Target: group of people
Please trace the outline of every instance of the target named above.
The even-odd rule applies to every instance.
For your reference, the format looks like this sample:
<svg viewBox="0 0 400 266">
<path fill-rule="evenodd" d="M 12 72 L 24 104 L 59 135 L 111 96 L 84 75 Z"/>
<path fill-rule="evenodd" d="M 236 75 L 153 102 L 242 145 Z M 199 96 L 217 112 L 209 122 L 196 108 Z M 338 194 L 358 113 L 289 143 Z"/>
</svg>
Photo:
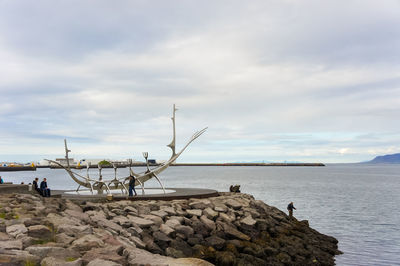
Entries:
<svg viewBox="0 0 400 266">
<path fill-rule="evenodd" d="M 34 181 L 33 182 L 33 187 L 41 196 L 46 197 L 50 197 L 50 190 L 47 185 L 47 179 L 45 178 L 43 178 L 43 180 L 40 184 L 40 186 L 38 186 L 38 181 L 40 180 L 36 177 Z"/>
</svg>

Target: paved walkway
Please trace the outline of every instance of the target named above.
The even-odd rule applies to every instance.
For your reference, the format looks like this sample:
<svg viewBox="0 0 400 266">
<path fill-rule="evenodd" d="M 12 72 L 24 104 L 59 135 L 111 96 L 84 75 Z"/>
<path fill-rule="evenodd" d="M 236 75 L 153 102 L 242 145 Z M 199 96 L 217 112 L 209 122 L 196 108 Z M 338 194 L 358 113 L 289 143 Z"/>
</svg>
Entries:
<svg viewBox="0 0 400 266">
<path fill-rule="evenodd" d="M 131 200 L 135 201 L 140 200 L 173 200 L 178 199 L 201 198 L 205 198 L 217 196 L 219 195 L 217 191 L 211 189 L 189 188 L 164 188 L 167 190 L 174 190 L 175 192 L 168 193 L 150 194 L 141 195 L 130 197 L 120 194 L 113 194 L 112 200 Z M 74 200 L 80 200 L 84 201 L 91 200 L 103 200 L 107 198 L 107 194 L 93 195 L 81 195 L 65 193 L 69 191 L 53 190 L 51 196 L 64 198 Z M 161 189 L 157 188 L 146 188 L 145 191 L 153 190 L 162 191 Z"/>
</svg>

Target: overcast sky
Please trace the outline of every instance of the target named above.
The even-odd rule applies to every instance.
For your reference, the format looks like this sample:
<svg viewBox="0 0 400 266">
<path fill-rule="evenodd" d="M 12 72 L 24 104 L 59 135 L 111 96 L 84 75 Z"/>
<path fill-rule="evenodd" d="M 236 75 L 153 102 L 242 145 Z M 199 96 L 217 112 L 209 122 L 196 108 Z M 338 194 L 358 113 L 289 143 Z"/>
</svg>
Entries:
<svg viewBox="0 0 400 266">
<path fill-rule="evenodd" d="M 148 151 L 151 158 L 167 159 L 171 152 L 165 145 L 171 141 L 171 116 L 173 103 L 177 104 L 177 148 L 182 147 L 195 131 L 208 126 L 208 131 L 191 145 L 178 162 L 294 161 L 311 162 L 355 162 L 369 160 L 378 155 L 400 152 L 400 0 L 367 1 L 296 1 L 292 0 L 260 1 L 34 1 L 0 0 L 0 161 L 24 161 L 63 156 L 63 139 L 67 137 L 73 158 L 133 158 L 141 161 L 141 151 Z"/>
</svg>

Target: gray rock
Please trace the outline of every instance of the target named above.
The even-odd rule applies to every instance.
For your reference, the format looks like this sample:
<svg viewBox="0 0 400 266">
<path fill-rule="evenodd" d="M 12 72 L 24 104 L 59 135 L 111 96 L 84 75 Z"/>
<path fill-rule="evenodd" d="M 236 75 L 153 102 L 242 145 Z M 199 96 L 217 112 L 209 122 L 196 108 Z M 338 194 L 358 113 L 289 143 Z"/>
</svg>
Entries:
<svg viewBox="0 0 400 266">
<path fill-rule="evenodd" d="M 167 216 L 168 216 L 168 213 L 167 212 L 162 210 L 157 210 L 159 211 L 153 211 L 149 212 L 153 215 L 155 215 L 161 217 L 162 219 Z"/>
<path fill-rule="evenodd" d="M 72 242 L 71 248 L 72 248 L 79 251 L 86 251 L 91 249 L 94 248 L 102 247 L 104 244 L 104 242 L 100 239 L 97 237 L 93 235 L 86 235 Z"/>
<path fill-rule="evenodd" d="M 132 237 L 129 237 L 129 240 L 133 242 L 136 247 L 144 249 L 146 246 L 146 244 L 139 238 L 134 236 L 130 236 Z"/>
<path fill-rule="evenodd" d="M 232 199 L 228 199 L 225 203 L 227 206 L 235 210 L 238 210 L 242 208 L 242 204 L 240 203 L 236 200 Z"/>
<path fill-rule="evenodd" d="M 190 216 L 188 217 L 194 216 L 198 216 L 199 218 L 202 214 L 202 210 L 200 209 L 188 209 L 187 212 Z"/>
<path fill-rule="evenodd" d="M 57 231 L 58 234 L 63 233 L 69 236 L 77 236 L 79 237 L 88 234 L 92 234 L 93 232 L 92 227 L 89 225 L 76 225 L 60 224 Z"/>
<path fill-rule="evenodd" d="M 175 227 L 176 232 L 184 235 L 186 239 L 193 235 L 194 234 L 194 230 L 191 227 L 182 225 L 179 225 Z"/>
<path fill-rule="evenodd" d="M 6 227 L 6 233 L 15 238 L 16 236 L 20 234 L 24 234 L 28 231 L 24 224 L 14 224 L 16 225 L 11 225 Z"/>
<path fill-rule="evenodd" d="M 247 226 L 251 226 L 250 227 L 255 225 L 256 224 L 256 220 L 255 220 L 250 216 L 245 217 L 244 219 L 240 220 L 240 224 L 241 223 Z"/>
<path fill-rule="evenodd" d="M 168 219 L 165 223 L 165 225 L 169 226 L 171 228 L 176 229 L 174 228 L 181 225 L 181 224 L 178 220 L 174 219 Z"/>
<path fill-rule="evenodd" d="M 239 239 L 249 241 L 251 238 L 248 236 L 242 233 L 236 229 L 232 226 L 225 224 L 223 224 L 223 228 L 226 235 L 230 237 Z"/>
<path fill-rule="evenodd" d="M 36 256 L 30 254 L 29 252 L 21 250 L 4 250 L 0 252 L 0 259 L 1 265 L 26 265 L 27 261 L 31 262 L 35 265 L 38 265 L 40 262 L 40 258 Z"/>
<path fill-rule="evenodd" d="M 171 235 L 176 231 L 170 227 L 169 226 L 165 224 L 161 224 L 159 230 L 165 234 L 167 235 Z"/>
<path fill-rule="evenodd" d="M 173 207 L 169 207 L 161 206 L 160 209 L 161 210 L 168 213 L 168 215 L 177 215 L 176 211 Z"/>
<path fill-rule="evenodd" d="M 230 223 L 234 221 L 234 217 L 232 220 L 231 216 L 227 215 L 226 213 L 220 212 L 219 215 L 220 218 L 224 221 L 228 223 Z"/>
<path fill-rule="evenodd" d="M 66 249 L 61 247 L 43 246 L 31 246 L 25 249 L 25 250 L 29 252 L 31 254 L 37 256 L 41 258 L 49 257 L 62 258 L 74 257 L 75 258 L 80 257 L 80 256 L 79 252 L 75 251 L 76 250 Z"/>
<path fill-rule="evenodd" d="M 117 216 L 113 218 L 112 221 L 122 226 L 123 227 L 129 227 L 133 224 L 132 223 L 127 217 L 123 216 Z"/>
<path fill-rule="evenodd" d="M 104 266 L 119 266 L 123 264 L 116 263 L 112 261 L 101 259 L 96 259 L 92 261 L 87 264 L 87 266 L 101 266 L 99 265 Z"/>
<path fill-rule="evenodd" d="M 53 233 L 49 228 L 43 225 L 34 225 L 27 228 L 28 230 L 28 236 L 35 238 L 42 239 L 49 239 L 52 237 Z"/>
<path fill-rule="evenodd" d="M 224 204 L 220 203 L 221 204 L 216 205 L 214 208 L 215 211 L 220 212 L 226 212 L 228 211 L 228 207 Z"/>
<path fill-rule="evenodd" d="M 207 216 L 207 218 L 212 219 L 210 220 L 214 220 L 218 215 L 218 212 L 216 212 L 210 208 L 208 207 L 203 210 L 203 214 Z"/>
<path fill-rule="evenodd" d="M 154 215 L 142 215 L 141 217 L 145 219 L 153 221 L 155 225 L 159 226 L 163 223 L 163 219 L 161 217 Z"/>
<path fill-rule="evenodd" d="M 222 249 L 226 241 L 223 239 L 217 236 L 214 235 L 207 238 L 205 238 L 206 244 L 213 247 L 217 249 Z"/>
<path fill-rule="evenodd" d="M 79 258 L 75 260 L 71 261 L 67 261 L 64 259 L 57 258 L 51 257 L 46 257 L 41 261 L 41 265 L 50 266 L 82 266 L 83 264 L 83 260 Z M 72 258 L 69 259 L 72 260 Z"/>
<path fill-rule="evenodd" d="M 135 215 L 138 215 L 138 210 L 135 208 L 131 206 L 128 206 L 124 208 L 124 211 L 127 213 Z"/>
<path fill-rule="evenodd" d="M 141 228 L 147 228 L 155 224 L 153 221 L 146 219 L 145 219 L 138 217 L 133 216 L 129 216 L 129 220 L 133 223 L 137 225 Z"/>
<path fill-rule="evenodd" d="M 0 241 L 0 249 L 16 249 L 21 250 L 23 248 L 23 244 L 21 240 L 7 240 L 3 241 Z"/>
<path fill-rule="evenodd" d="M 60 233 L 55 236 L 55 240 L 57 243 L 61 243 L 67 245 L 68 245 L 74 240 L 76 239 L 73 237 L 71 237 L 64 233 Z"/>
<path fill-rule="evenodd" d="M 0 232 L 0 241 L 11 240 L 11 237 L 7 234 L 3 232 Z"/>
<path fill-rule="evenodd" d="M 78 220 L 82 221 L 86 223 L 89 223 L 90 219 L 88 214 L 87 213 L 83 213 L 81 209 L 79 211 L 75 210 L 72 210 L 68 209 L 64 211 L 66 217 L 72 217 L 77 219 Z"/>
<path fill-rule="evenodd" d="M 204 215 L 203 214 L 200 218 L 200 221 L 211 231 L 215 230 L 215 225 L 214 221 L 213 221 L 209 219 Z"/>
<path fill-rule="evenodd" d="M 120 244 L 120 246 L 107 246 L 103 248 L 96 248 L 92 249 L 85 253 L 85 254 L 82 258 L 85 264 L 96 259 L 101 259 L 111 261 L 115 263 L 122 264 L 124 264 L 125 260 L 126 259 L 122 256 L 119 255 L 122 254 L 123 248 Z"/>
</svg>

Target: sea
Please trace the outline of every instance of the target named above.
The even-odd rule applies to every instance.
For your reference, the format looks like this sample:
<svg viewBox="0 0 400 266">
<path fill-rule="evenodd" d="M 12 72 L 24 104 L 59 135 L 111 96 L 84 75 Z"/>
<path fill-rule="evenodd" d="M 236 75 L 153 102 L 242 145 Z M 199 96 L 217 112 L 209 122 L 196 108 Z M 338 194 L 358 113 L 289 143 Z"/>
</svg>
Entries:
<svg viewBox="0 0 400 266">
<path fill-rule="evenodd" d="M 211 188 L 220 191 L 228 191 L 230 185 L 240 184 L 242 193 L 247 193 L 264 202 L 285 211 L 288 203 L 293 201 L 296 208 L 294 212 L 295 217 L 300 220 L 308 220 L 311 227 L 324 234 L 333 236 L 339 240 L 339 249 L 344 253 L 336 257 L 336 265 L 400 265 L 400 165 L 368 164 L 329 164 L 324 167 L 276 167 L 244 166 L 178 166 L 170 167 L 160 174 L 160 178 L 166 187 L 174 188 Z M 43 168 L 36 171 L 10 172 L 0 172 L 5 182 L 23 183 L 28 184 L 37 176 L 40 180 L 46 176 L 49 188 L 66 190 L 78 188 L 75 183 L 64 170 Z M 114 178 L 114 169 L 103 169 L 103 178 Z M 146 181 L 146 187 L 159 188 L 159 184 L 154 180 Z M 128 175 L 128 168 L 118 169 L 118 176 Z M 137 166 L 133 171 L 140 172 L 146 169 Z M 97 175 L 97 169 L 90 169 L 90 175 Z M 85 175 L 86 169 L 75 170 Z"/>
</svg>

